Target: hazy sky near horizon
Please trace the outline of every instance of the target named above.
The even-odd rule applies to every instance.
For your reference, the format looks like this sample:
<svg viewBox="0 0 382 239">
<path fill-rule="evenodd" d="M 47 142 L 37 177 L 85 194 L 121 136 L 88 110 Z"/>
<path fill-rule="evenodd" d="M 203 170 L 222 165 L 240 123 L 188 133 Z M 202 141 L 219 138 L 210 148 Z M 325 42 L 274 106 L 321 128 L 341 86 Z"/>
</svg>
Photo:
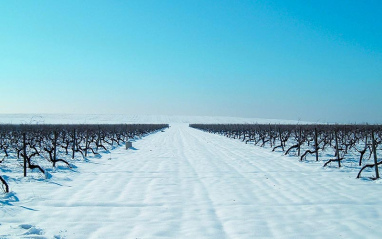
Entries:
<svg viewBox="0 0 382 239">
<path fill-rule="evenodd" d="M 128 1 L 58 1 L 39 0 L 31 1 L 13 1 L 8 0 L 0 2 L 0 113 L 80 113 L 190 115 L 229 116 L 304 120 L 311 121 L 349 123 L 359 122 L 382 123 L 382 1 L 376 0 L 329 0 L 311 1 L 307 0 L 241 1 L 226 0 L 212 1 L 198 0 L 148 1 L 144 0 Z"/>
</svg>

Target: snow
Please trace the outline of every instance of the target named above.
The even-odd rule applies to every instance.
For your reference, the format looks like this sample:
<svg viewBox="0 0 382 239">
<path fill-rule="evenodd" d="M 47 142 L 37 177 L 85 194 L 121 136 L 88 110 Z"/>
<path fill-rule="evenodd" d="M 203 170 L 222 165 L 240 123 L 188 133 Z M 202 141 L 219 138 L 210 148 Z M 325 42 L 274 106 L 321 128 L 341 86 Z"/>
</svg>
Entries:
<svg viewBox="0 0 382 239">
<path fill-rule="evenodd" d="M 0 195 L 0 238 L 222 238 L 380 238 L 382 231 L 380 226 L 382 211 L 380 201 L 382 194 L 380 181 L 356 180 L 353 172 L 339 171 L 332 168 L 323 168 L 313 163 L 301 163 L 294 157 L 284 156 L 276 152 L 191 128 L 180 117 L 164 132 L 157 132 L 133 143 L 133 149 L 126 150 L 122 146 L 101 157 L 75 161 L 77 168 L 67 169 L 63 166 L 50 172 L 53 176 L 49 179 L 33 176 L 24 178 L 11 172 L 2 172 L 14 180 L 9 181 L 12 193 Z M 222 118 L 213 120 L 222 122 Z"/>
</svg>

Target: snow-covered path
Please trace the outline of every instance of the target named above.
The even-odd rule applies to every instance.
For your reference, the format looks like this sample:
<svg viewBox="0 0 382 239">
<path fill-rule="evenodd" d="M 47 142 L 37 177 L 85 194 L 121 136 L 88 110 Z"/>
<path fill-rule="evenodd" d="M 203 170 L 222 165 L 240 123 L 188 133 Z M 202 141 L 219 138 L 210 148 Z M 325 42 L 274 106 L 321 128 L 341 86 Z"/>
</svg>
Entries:
<svg viewBox="0 0 382 239">
<path fill-rule="evenodd" d="M 99 159 L 95 158 L 78 165 L 79 174 L 73 172 L 55 175 L 52 179 L 32 182 L 23 181 L 12 187 L 19 201 L 11 202 L 11 205 L 0 205 L 0 236 L 38 238 L 64 237 L 69 238 L 269 238 L 377 238 L 382 235 L 381 222 L 382 208 L 380 201 L 382 195 L 381 184 L 354 179 L 354 175 L 322 168 L 316 165 L 300 163 L 296 158 L 289 158 L 252 145 L 189 128 L 187 124 L 174 124 L 167 130 L 147 137 L 134 143 L 135 150 L 125 150 L 121 147 Z"/>
</svg>

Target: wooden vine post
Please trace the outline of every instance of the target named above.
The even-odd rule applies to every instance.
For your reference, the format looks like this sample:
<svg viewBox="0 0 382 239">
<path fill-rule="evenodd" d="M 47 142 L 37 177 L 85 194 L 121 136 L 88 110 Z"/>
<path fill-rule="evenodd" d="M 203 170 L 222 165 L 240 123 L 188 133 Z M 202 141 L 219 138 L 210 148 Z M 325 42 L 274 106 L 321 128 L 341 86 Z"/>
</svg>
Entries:
<svg viewBox="0 0 382 239">
<path fill-rule="evenodd" d="M 88 139 L 88 130 L 86 130 L 86 134 L 85 138 L 86 136 L 85 141 L 85 157 L 87 157 L 87 153 Z"/>
<path fill-rule="evenodd" d="M 271 131 L 271 126 L 269 123 L 269 139 L 271 149 L 272 147 L 272 131 L 271 133 L 272 129 Z"/>
<path fill-rule="evenodd" d="M 365 144 L 364 151 L 365 153 L 368 147 L 368 136 L 369 135 L 365 134 Z M 362 164 L 362 161 L 360 159 L 359 166 L 363 165 Z"/>
<path fill-rule="evenodd" d="M 374 135 L 374 131 L 372 131 L 372 147 L 373 151 L 374 159 L 375 168 L 376 178 L 379 178 L 378 161 L 377 159 L 376 148 L 375 139 Z"/>
<path fill-rule="evenodd" d="M 98 127 L 98 135 L 96 145 L 96 150 L 98 153 L 98 149 L 99 147 L 101 134 L 99 126 Z"/>
<path fill-rule="evenodd" d="M 314 129 L 315 138 L 314 136 L 315 144 L 315 149 L 316 157 L 316 161 L 318 161 L 318 139 L 317 128 Z"/>
<path fill-rule="evenodd" d="M 280 128 L 278 129 L 279 133 L 279 139 L 281 144 L 282 150 L 283 152 L 284 150 L 284 144 L 283 143 L 281 129 Z"/>
<path fill-rule="evenodd" d="M 300 156 L 301 143 L 302 131 L 301 133 L 301 128 L 300 126 L 299 131 L 298 146 L 298 156 Z"/>
<path fill-rule="evenodd" d="M 335 132 L 335 138 L 336 148 L 336 152 L 338 163 L 338 167 L 341 167 L 340 158 L 339 151 L 338 140 L 337 133 L 337 129 Z"/>
<path fill-rule="evenodd" d="M 24 177 L 28 176 L 27 175 L 27 165 L 26 167 L 27 162 L 26 147 L 26 133 L 23 133 L 23 150 L 24 166 L 23 164 L 24 168 Z"/>
<path fill-rule="evenodd" d="M 53 167 L 55 167 L 57 157 L 56 157 L 57 141 L 57 133 L 58 132 L 54 131 L 54 139 L 53 144 L 54 150 L 53 163 Z"/>
<path fill-rule="evenodd" d="M 75 153 L 76 139 L 76 131 L 74 128 L 73 133 L 73 138 L 72 153 L 72 159 L 74 159 Z"/>
</svg>

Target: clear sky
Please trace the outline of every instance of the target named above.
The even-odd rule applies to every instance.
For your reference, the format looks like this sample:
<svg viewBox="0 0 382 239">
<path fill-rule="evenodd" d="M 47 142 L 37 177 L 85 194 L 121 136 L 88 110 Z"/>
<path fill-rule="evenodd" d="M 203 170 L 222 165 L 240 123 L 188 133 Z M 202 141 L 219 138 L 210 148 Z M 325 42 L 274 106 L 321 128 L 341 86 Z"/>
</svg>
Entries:
<svg viewBox="0 0 382 239">
<path fill-rule="evenodd" d="M 382 123 L 382 1 L 376 0 L 304 0 L 244 1 L 226 0 L 181 0 L 91 1 L 5 0 L 0 2 L 0 113 L 85 113 L 194 115 L 227 116 L 290 119 L 326 122 L 357 122 Z"/>
</svg>

